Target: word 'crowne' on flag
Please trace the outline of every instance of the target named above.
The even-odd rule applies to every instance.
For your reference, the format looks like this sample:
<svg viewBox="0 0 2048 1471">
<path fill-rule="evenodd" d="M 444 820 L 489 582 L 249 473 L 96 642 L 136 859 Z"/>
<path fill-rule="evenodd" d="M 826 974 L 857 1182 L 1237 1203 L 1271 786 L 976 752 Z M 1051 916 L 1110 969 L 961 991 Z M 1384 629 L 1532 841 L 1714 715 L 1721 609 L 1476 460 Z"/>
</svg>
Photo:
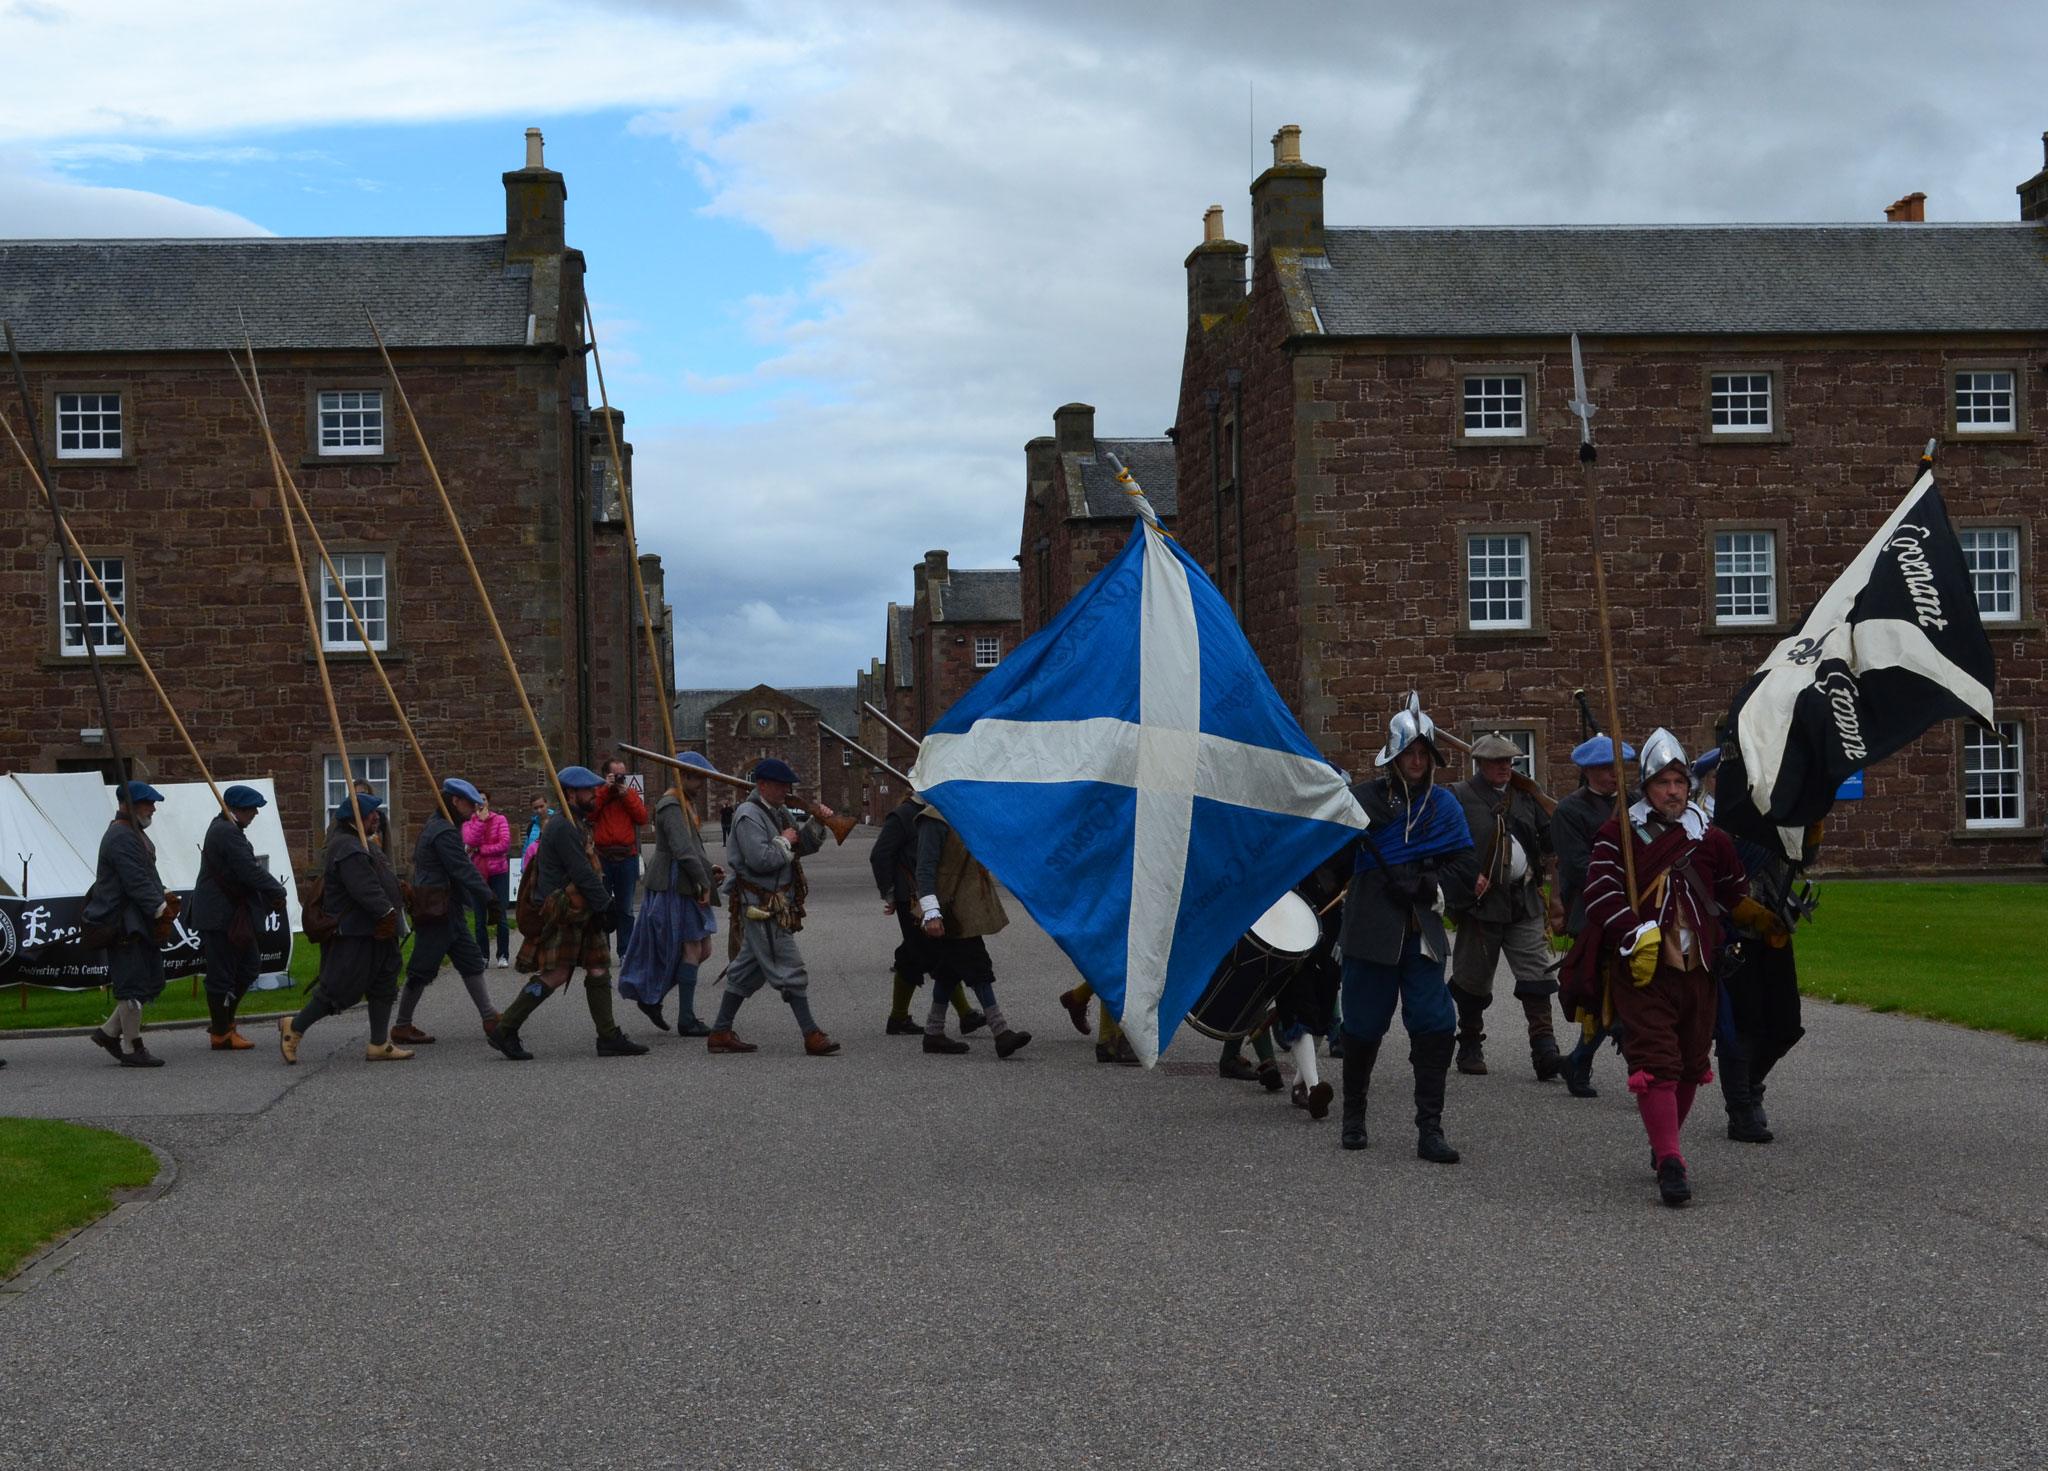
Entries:
<svg viewBox="0 0 2048 1471">
<path fill-rule="evenodd" d="M 1202 570 L 1159 528 L 1140 498 L 1141 516 L 1124 551 L 1070 602 L 1052 623 L 989 673 L 933 726 L 910 775 L 913 786 L 943 813 L 967 845 L 1055 939 L 1115 1015 L 1142 1061 L 1151 1066 L 1227 952 L 1278 897 L 1367 825 L 1341 774 L 1320 757 L 1268 679 L 1226 604 Z"/>
<path fill-rule="evenodd" d="M 1732 746 L 1719 786 L 1717 821 L 1800 862 L 1806 828 L 1826 816 L 1844 780 L 1904 747 L 1940 720 L 1964 716 L 1992 726 L 1995 660 L 1980 619 L 1973 581 L 1930 466 L 1792 636 L 1782 641 L 1735 697 L 1726 723 Z"/>
</svg>

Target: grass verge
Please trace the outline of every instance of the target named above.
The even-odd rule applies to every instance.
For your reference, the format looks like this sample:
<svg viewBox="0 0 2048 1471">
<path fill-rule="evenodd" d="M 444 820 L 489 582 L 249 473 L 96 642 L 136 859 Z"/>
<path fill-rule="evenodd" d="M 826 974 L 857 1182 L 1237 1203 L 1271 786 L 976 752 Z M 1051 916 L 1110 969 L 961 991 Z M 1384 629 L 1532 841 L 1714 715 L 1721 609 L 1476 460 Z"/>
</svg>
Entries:
<svg viewBox="0 0 2048 1471">
<path fill-rule="evenodd" d="M 1801 991 L 1812 997 L 1861 1005 L 1879 1011 L 1901 1011 L 2034 1040 L 2048 1040 L 2048 965 L 2042 954 L 2043 936 L 2048 933 L 2048 885 L 2009 884 L 1844 882 L 1825 884 L 1816 922 L 1801 927 L 1796 944 Z"/>
<path fill-rule="evenodd" d="M 103 989 L 65 991 L 33 987 L 0 987 L 0 1029 L 89 1026 L 102 1022 L 113 1008 L 109 993 Z M 249 1014 L 281 1010 L 295 1010 L 304 1002 L 305 988 L 317 972 L 320 950 L 300 936 L 296 936 L 288 970 L 294 981 L 293 989 L 250 993 L 242 1009 Z M 207 1016 L 204 988 L 195 977 L 170 980 L 161 996 L 145 1009 L 144 1024 Z"/>
<path fill-rule="evenodd" d="M 114 1207 L 110 1191 L 147 1185 L 158 1172 L 158 1159 L 142 1144 L 112 1132 L 53 1121 L 0 1118 L 0 1177 L 8 1186 L 0 1195 L 0 1278 L 6 1278 L 34 1249 L 101 1216 Z"/>
</svg>

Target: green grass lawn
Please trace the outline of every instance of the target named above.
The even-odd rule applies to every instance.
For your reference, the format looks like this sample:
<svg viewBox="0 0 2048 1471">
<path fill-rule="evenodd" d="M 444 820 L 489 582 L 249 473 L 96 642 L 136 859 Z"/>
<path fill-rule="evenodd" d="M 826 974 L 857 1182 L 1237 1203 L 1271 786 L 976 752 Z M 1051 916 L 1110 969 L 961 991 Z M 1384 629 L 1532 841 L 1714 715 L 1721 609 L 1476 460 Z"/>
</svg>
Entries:
<svg viewBox="0 0 2048 1471">
<path fill-rule="evenodd" d="M 112 1009 L 111 995 L 102 989 L 85 991 L 58 991 L 29 986 L 0 988 L 0 1029 L 97 1025 Z M 295 1010 L 304 1003 L 305 987 L 317 972 L 319 949 L 297 935 L 288 969 L 295 982 L 294 989 L 250 993 L 242 1008 L 245 1014 Z M 203 988 L 195 977 L 169 980 L 162 995 L 145 1009 L 144 1023 L 205 1017 L 207 1012 Z"/>
<path fill-rule="evenodd" d="M 112 1208 L 111 1190 L 146 1185 L 155 1178 L 159 1165 L 154 1155 L 140 1143 L 109 1131 L 52 1121 L 0 1118 L 0 1180 L 7 1184 L 0 1192 L 0 1279 L 10 1275 L 26 1255 L 48 1241 L 92 1221 Z"/>
<path fill-rule="evenodd" d="M 1812 997 L 1861 1005 L 1880 1011 L 1901 1011 L 2036 1040 L 2048 1040 L 2048 884 L 2007 884 L 1847 882 L 1823 883 L 1816 922 L 1801 926 L 1796 944 L 1801 991 Z"/>
</svg>

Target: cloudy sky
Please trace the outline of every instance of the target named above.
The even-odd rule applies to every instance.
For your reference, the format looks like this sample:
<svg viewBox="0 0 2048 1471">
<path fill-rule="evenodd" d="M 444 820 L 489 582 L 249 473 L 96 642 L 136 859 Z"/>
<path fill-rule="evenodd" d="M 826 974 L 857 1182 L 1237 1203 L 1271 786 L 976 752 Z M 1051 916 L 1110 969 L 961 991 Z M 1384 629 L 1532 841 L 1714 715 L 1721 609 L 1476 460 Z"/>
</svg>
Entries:
<svg viewBox="0 0 2048 1471">
<path fill-rule="evenodd" d="M 2044 12 L 2038 3 L 1463 4 L 1064 0 L 872 6 L 714 0 L 274 3 L 0 0 L 0 236 L 491 233 L 503 227 L 499 173 L 520 163 L 522 128 L 539 124 L 569 185 L 570 239 L 586 252 L 611 385 L 633 431 L 643 545 L 668 563 L 683 685 L 843 684 L 879 650 L 886 601 L 909 599 L 911 566 L 928 546 L 949 548 L 955 566 L 1005 566 L 1018 548 L 1024 445 L 1067 400 L 1094 402 L 1103 433 L 1159 434 L 1173 415 L 1184 321 L 1183 261 L 1208 203 L 1223 203 L 1232 238 L 1247 238 L 1246 184 L 1281 122 L 1301 124 L 1305 157 L 1328 168 L 1328 217 L 1336 224 L 1875 219 L 1901 193 L 1926 190 L 1930 219 L 2014 218 L 2014 185 L 2042 166 Z"/>
</svg>

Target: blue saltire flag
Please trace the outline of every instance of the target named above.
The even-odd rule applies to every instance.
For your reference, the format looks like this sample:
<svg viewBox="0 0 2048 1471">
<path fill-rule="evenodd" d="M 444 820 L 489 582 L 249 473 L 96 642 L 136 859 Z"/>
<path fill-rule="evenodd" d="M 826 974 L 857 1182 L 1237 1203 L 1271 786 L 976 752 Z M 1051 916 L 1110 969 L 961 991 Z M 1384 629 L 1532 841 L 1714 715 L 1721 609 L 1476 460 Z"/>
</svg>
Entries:
<svg viewBox="0 0 2048 1471">
<path fill-rule="evenodd" d="M 910 775 L 913 786 L 941 811 L 969 848 L 1051 934 L 1121 1023 L 1137 1055 L 1150 1067 L 1231 947 L 1284 892 L 1368 825 L 1339 772 L 1322 759 L 1274 689 L 1220 593 L 1138 499 L 1141 515 L 1126 548 L 1041 631 L 992 671 L 933 725 Z"/>
</svg>

